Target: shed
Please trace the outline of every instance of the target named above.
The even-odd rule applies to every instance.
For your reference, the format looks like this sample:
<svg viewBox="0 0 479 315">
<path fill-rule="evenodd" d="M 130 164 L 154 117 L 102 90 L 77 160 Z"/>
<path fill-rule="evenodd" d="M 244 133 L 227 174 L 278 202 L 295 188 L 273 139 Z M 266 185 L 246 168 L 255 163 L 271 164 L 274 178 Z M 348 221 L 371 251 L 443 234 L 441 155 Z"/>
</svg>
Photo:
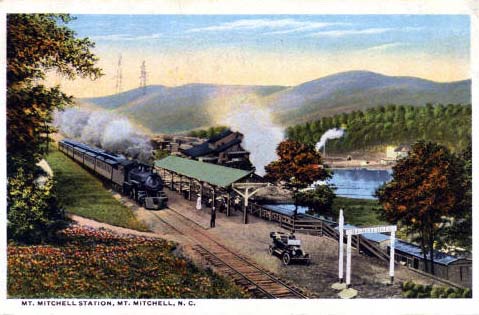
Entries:
<svg viewBox="0 0 479 315">
<path fill-rule="evenodd" d="M 435 271 L 434 275 L 465 287 L 472 287 L 472 260 L 454 256 L 438 251 L 434 251 L 433 257 Z M 420 247 L 415 245 L 401 240 L 397 240 L 395 247 L 395 260 L 400 263 L 414 269 L 423 270 L 425 265 L 424 256 Z M 430 257 L 429 252 L 426 256 L 428 260 Z"/>
<path fill-rule="evenodd" d="M 165 170 L 203 182 L 222 188 L 226 188 L 230 186 L 234 183 L 252 174 L 254 171 L 247 171 L 198 161 L 174 156 L 169 156 L 155 162 L 155 167 Z"/>
</svg>

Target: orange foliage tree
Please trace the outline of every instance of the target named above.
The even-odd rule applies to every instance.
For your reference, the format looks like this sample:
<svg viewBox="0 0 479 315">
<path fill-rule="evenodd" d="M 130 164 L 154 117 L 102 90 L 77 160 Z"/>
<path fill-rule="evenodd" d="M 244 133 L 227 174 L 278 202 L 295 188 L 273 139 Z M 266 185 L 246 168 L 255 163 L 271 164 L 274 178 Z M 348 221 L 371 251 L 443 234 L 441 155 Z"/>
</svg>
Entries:
<svg viewBox="0 0 479 315">
<path fill-rule="evenodd" d="M 265 178 L 282 184 L 287 188 L 293 191 L 295 204 L 295 216 L 297 212 L 298 198 L 299 190 L 308 187 L 316 181 L 325 180 L 331 177 L 330 173 L 322 166 L 323 163 L 321 154 L 315 150 L 314 146 L 297 142 L 292 140 L 283 140 L 278 146 L 276 150 L 279 159 L 268 164 L 265 168 L 266 173 Z"/>
<path fill-rule="evenodd" d="M 419 141 L 414 145 L 406 158 L 400 159 L 393 168 L 393 180 L 379 189 L 376 194 L 383 207 L 383 217 L 391 223 L 397 223 L 407 227 L 417 236 L 423 252 L 425 264 L 425 271 L 428 271 L 427 263 L 429 259 L 430 265 L 430 270 L 434 275 L 434 264 L 433 259 L 434 243 L 439 240 L 441 230 L 448 219 L 461 213 L 460 206 L 464 197 L 464 181 L 463 162 L 453 154 L 445 147 L 431 142 Z"/>
</svg>

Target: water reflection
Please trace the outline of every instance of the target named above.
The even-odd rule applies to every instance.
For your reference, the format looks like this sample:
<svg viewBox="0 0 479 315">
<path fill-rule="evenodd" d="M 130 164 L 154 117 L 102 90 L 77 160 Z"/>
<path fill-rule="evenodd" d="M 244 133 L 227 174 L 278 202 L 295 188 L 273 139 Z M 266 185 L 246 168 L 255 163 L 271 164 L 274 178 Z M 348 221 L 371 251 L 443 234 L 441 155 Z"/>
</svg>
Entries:
<svg viewBox="0 0 479 315">
<path fill-rule="evenodd" d="M 357 169 L 333 169 L 333 178 L 327 182 L 334 185 L 338 188 L 335 193 L 339 196 L 354 198 L 371 199 L 375 199 L 374 196 L 376 189 L 392 179 L 392 170 L 379 170 Z"/>
</svg>

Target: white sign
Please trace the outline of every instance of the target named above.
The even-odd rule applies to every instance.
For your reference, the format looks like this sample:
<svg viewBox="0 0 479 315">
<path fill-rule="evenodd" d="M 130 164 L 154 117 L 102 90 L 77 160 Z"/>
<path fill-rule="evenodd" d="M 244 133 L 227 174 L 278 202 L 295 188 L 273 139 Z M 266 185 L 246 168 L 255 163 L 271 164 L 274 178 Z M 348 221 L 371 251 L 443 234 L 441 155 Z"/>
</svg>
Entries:
<svg viewBox="0 0 479 315">
<path fill-rule="evenodd" d="M 344 221 L 343 212 L 341 208 L 339 219 L 339 235 L 340 233 L 339 242 L 339 278 L 341 282 L 343 278 L 343 230 L 345 231 L 347 236 L 346 263 L 346 284 L 349 288 L 351 281 L 351 257 L 352 235 L 357 235 L 371 233 L 377 233 L 390 232 L 390 255 L 389 274 L 391 278 L 391 284 L 394 279 L 394 273 L 395 233 L 397 230 L 397 226 L 386 226 L 363 228 L 357 228 L 344 230 Z"/>
<path fill-rule="evenodd" d="M 397 226 L 393 225 L 395 226 L 387 226 L 373 227 L 363 228 L 347 229 L 346 231 L 346 235 L 354 235 L 372 233 L 374 233 L 395 232 L 397 230 Z"/>
</svg>

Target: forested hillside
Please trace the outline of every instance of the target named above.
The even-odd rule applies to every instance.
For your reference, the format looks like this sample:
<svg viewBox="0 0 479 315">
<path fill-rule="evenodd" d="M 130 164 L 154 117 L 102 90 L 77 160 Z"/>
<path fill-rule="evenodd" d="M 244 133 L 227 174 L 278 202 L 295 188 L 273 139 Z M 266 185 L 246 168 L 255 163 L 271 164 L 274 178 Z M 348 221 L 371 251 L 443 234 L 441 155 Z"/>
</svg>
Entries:
<svg viewBox="0 0 479 315">
<path fill-rule="evenodd" d="M 371 108 L 364 111 L 356 111 L 323 118 L 319 120 L 289 127 L 286 131 L 286 136 L 291 139 L 312 144 L 318 142 L 324 132 L 332 128 L 345 128 L 346 132 L 344 138 L 327 141 L 328 152 L 344 152 L 352 150 L 366 149 L 389 144 L 396 145 L 404 143 L 412 143 L 420 139 L 431 140 L 445 145 L 455 151 L 463 149 L 470 140 L 471 132 L 472 109 L 470 105 L 434 105 L 429 104 L 425 106 L 388 105 Z"/>
</svg>

